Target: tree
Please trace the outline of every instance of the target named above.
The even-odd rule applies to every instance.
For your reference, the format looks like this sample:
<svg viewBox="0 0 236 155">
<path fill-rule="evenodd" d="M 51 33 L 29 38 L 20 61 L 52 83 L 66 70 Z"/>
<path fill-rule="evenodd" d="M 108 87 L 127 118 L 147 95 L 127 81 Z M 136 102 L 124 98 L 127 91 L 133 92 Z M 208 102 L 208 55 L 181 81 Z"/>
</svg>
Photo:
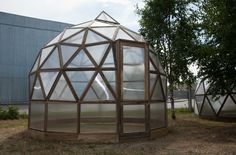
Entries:
<svg viewBox="0 0 236 155">
<path fill-rule="evenodd" d="M 209 91 L 214 95 L 218 93 L 224 94 L 228 92 L 236 82 L 236 5 L 235 0 L 222 0 L 218 1 L 212 0 L 202 0 L 200 4 L 199 16 L 201 21 L 199 28 L 201 33 L 199 34 L 200 47 L 198 52 L 196 52 L 196 59 L 198 59 L 198 65 L 200 69 L 199 76 L 201 76 L 208 79 L 212 86 Z"/>
<path fill-rule="evenodd" d="M 195 61 L 193 55 L 195 48 L 197 38 L 194 32 L 193 22 L 195 18 L 191 5 L 195 5 L 191 1 L 187 0 L 144 0 L 145 4 L 144 8 L 140 9 L 138 7 L 138 13 L 141 17 L 139 22 L 141 26 L 140 32 L 153 46 L 160 57 L 168 78 L 170 97 L 171 104 L 172 110 L 172 118 L 175 119 L 174 104 L 173 91 L 177 85 L 184 84 L 191 85 L 194 81 L 194 77 L 188 66 Z"/>
</svg>

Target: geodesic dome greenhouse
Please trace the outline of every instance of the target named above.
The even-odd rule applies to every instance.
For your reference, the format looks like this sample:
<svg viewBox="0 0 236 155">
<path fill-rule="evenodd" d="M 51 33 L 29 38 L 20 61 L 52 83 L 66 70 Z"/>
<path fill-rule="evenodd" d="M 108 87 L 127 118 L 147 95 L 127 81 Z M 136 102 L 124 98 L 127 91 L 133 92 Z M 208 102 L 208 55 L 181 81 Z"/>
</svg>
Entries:
<svg viewBox="0 0 236 155">
<path fill-rule="evenodd" d="M 236 117 L 236 86 L 229 89 L 232 90 L 227 94 L 223 96 L 222 95 L 218 95 L 215 97 L 212 96 L 209 91 L 208 91 L 211 86 L 209 82 L 206 80 L 199 82 L 195 94 L 195 113 L 199 115 L 199 116 L 214 117 L 222 118 L 225 117 Z"/>
<path fill-rule="evenodd" d="M 33 136 L 38 134 L 42 137 L 51 137 L 88 140 L 111 140 L 118 141 L 133 138 L 149 138 L 155 136 L 159 131 L 163 131 L 167 126 L 166 109 L 166 75 L 160 63 L 158 56 L 143 38 L 141 35 L 121 25 L 104 11 L 93 20 L 67 28 L 42 48 L 33 66 L 29 75 L 30 95 L 29 118 L 29 129 Z"/>
</svg>

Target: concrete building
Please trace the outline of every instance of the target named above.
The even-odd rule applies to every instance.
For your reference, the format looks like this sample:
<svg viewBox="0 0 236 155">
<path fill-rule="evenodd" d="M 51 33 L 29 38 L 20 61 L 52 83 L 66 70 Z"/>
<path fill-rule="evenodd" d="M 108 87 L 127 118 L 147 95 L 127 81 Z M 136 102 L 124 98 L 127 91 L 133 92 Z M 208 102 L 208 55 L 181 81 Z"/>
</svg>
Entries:
<svg viewBox="0 0 236 155">
<path fill-rule="evenodd" d="M 42 47 L 53 38 L 60 32 L 65 28 L 72 25 L 70 24 L 33 18 L 16 15 L 0 12 L 0 104 L 24 104 L 28 102 L 28 74 L 34 62 L 41 47 Z"/>
</svg>

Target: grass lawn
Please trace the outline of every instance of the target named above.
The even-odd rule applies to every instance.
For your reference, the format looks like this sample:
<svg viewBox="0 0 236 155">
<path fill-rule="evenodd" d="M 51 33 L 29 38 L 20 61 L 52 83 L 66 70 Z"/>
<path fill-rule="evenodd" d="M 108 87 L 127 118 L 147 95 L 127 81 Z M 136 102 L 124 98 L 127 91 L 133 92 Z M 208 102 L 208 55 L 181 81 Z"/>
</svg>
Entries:
<svg viewBox="0 0 236 155">
<path fill-rule="evenodd" d="M 79 154 L 85 155 L 89 154 L 102 155 L 116 155 L 120 154 L 125 155 L 145 155 L 174 154 L 172 155 L 181 154 L 179 155 L 188 154 L 226 154 L 224 155 L 236 154 L 236 123 L 224 122 L 217 122 L 209 120 L 203 120 L 192 114 L 187 112 L 179 111 L 177 114 L 177 120 L 174 121 L 169 118 L 169 134 L 151 141 L 146 141 L 111 144 L 83 144 L 72 141 L 44 141 L 32 139 L 27 137 L 27 119 L 15 120 L 0 120 L 0 155 L 15 154 L 46 154 L 50 155 L 69 154 Z"/>
</svg>

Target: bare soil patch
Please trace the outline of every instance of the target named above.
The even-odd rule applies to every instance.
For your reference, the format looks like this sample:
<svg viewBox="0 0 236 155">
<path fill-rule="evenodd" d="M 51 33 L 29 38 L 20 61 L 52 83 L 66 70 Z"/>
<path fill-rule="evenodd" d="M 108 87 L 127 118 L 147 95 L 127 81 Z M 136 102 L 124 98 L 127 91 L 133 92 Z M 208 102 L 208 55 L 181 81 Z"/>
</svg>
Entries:
<svg viewBox="0 0 236 155">
<path fill-rule="evenodd" d="M 54 155 L 63 154 L 106 155 L 153 155 L 168 154 L 179 155 L 187 154 L 185 155 L 194 154 L 213 154 L 211 155 L 219 154 L 232 155 L 236 154 L 236 122 L 220 122 L 212 120 L 208 120 L 200 119 L 193 114 L 187 113 L 177 113 L 177 120 L 174 121 L 169 118 L 169 134 L 151 141 L 140 141 L 123 143 L 113 144 L 83 144 L 73 141 L 45 141 L 32 139 L 27 136 L 27 120 L 20 120 L 0 121 L 0 155 L 15 154 L 25 154 L 40 155 L 47 154 Z"/>
</svg>

